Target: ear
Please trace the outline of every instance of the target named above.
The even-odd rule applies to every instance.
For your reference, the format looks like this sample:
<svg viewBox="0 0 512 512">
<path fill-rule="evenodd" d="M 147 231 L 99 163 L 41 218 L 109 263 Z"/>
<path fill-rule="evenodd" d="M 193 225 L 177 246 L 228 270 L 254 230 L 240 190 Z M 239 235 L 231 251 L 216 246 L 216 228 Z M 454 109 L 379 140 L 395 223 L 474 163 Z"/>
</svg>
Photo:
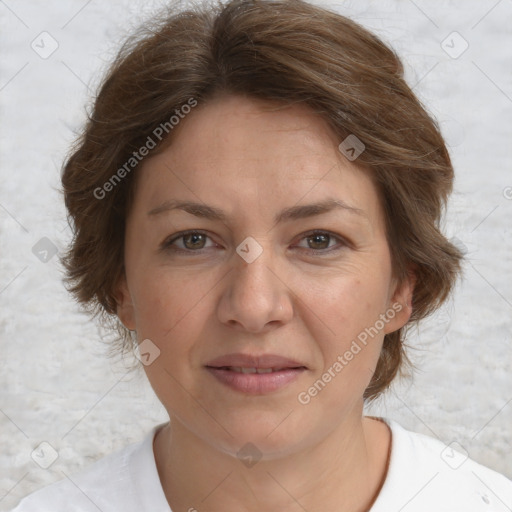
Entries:
<svg viewBox="0 0 512 512">
<path fill-rule="evenodd" d="M 135 315 L 134 307 L 132 301 L 132 299 L 127 284 L 125 271 L 124 270 L 116 285 L 114 293 L 114 297 L 117 303 L 117 310 L 116 312 L 118 317 L 125 327 L 130 330 L 136 330 Z"/>
<path fill-rule="evenodd" d="M 407 275 L 401 283 L 396 283 L 394 291 L 388 305 L 389 314 L 386 314 L 390 320 L 387 322 L 384 331 L 386 335 L 397 330 L 404 326 L 410 319 L 412 312 L 412 298 L 417 278 L 415 268 L 414 266 L 410 266 Z"/>
</svg>

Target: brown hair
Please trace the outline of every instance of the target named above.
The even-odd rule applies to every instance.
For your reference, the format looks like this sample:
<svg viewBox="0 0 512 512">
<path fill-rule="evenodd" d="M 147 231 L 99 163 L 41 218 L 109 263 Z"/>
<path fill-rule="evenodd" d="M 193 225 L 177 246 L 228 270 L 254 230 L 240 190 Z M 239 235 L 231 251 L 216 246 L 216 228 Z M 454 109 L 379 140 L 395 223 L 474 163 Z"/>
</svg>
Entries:
<svg viewBox="0 0 512 512">
<path fill-rule="evenodd" d="M 74 238 L 68 251 L 62 258 L 69 290 L 86 310 L 118 328 L 116 341 L 128 349 L 134 341 L 133 336 L 121 323 L 116 315 L 115 285 L 123 274 L 125 221 L 134 193 L 135 173 L 125 166 L 158 126 L 169 126 L 169 118 L 192 98 L 204 104 L 218 93 L 238 94 L 285 104 L 306 103 L 325 119 L 342 141 L 351 133 L 364 143 L 365 149 L 356 162 L 370 169 L 385 211 L 387 232 L 395 276 L 401 281 L 414 266 L 416 277 L 411 324 L 434 311 L 449 295 L 460 269 L 462 253 L 441 234 L 439 227 L 442 212 L 452 188 L 453 174 L 450 158 L 436 123 L 428 114 L 403 79 L 403 67 L 397 55 L 377 37 L 346 17 L 300 0 L 233 0 L 223 5 L 196 5 L 185 11 L 171 9 L 144 26 L 124 44 L 104 79 L 85 128 L 63 168 L 62 181 L 66 207 L 73 222 Z M 372 399 L 386 389 L 407 359 L 403 351 L 403 328 L 386 336 L 374 376 L 364 395 L 365 399 Z M 157 146 L 154 153 L 172 141 L 172 130 Z M 124 166 L 126 172 L 117 174 L 120 179 L 113 184 L 112 176 Z"/>
</svg>

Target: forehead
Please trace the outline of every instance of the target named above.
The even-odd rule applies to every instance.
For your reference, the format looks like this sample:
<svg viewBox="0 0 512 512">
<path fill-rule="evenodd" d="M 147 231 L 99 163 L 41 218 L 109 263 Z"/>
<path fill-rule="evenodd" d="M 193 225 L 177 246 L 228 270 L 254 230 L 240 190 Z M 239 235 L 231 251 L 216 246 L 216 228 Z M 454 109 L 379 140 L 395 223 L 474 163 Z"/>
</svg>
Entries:
<svg viewBox="0 0 512 512">
<path fill-rule="evenodd" d="M 288 105 L 241 96 L 225 95 L 201 105 L 181 122 L 174 139 L 174 155 L 194 160 L 203 158 L 213 162 L 224 162 L 238 159 L 240 169 L 251 170 L 251 163 L 277 162 L 269 168 L 274 169 L 285 161 L 299 162 L 304 158 L 315 160 L 332 158 L 337 141 L 337 137 L 324 120 L 307 105 L 303 104 Z M 257 174 L 261 174 L 260 167 Z"/>
<path fill-rule="evenodd" d="M 272 210 L 274 205 L 289 205 L 301 202 L 310 203 L 336 196 L 341 200 L 367 211 L 369 216 L 377 216 L 377 194 L 368 171 L 347 160 L 337 149 L 340 141 L 326 121 L 305 104 L 289 106 L 238 96 L 225 96 L 199 106 L 184 118 L 174 132 L 172 141 L 161 153 L 143 162 L 138 179 L 136 202 L 155 208 L 164 200 L 182 199 L 245 210 L 255 207 L 255 213 L 266 208 Z"/>
</svg>

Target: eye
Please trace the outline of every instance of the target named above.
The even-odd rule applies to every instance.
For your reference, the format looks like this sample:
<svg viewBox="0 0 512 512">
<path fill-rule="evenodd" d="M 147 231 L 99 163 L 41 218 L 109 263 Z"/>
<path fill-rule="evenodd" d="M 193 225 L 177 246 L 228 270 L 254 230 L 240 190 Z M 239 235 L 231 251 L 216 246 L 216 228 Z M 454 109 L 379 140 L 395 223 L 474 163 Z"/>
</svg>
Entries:
<svg viewBox="0 0 512 512">
<path fill-rule="evenodd" d="M 195 230 L 177 233 L 163 242 L 161 246 L 162 250 L 166 250 L 178 252 L 199 253 L 204 249 L 208 248 L 205 244 L 208 239 L 212 240 L 205 232 Z M 308 246 L 302 248 L 311 250 L 316 253 L 325 252 L 331 252 L 339 250 L 351 244 L 343 238 L 327 231 L 314 230 L 316 231 L 307 233 L 300 238 L 300 240 L 306 240 Z M 330 242 L 337 240 L 340 247 L 333 249 L 330 243 Z"/>
<path fill-rule="evenodd" d="M 207 234 L 201 231 L 186 231 L 173 235 L 172 238 L 168 239 L 162 243 L 162 249 L 167 250 L 174 250 L 184 252 L 199 252 L 200 250 L 205 248 L 206 239 L 210 238 Z M 177 240 L 182 242 L 182 246 L 176 245 Z"/>
<path fill-rule="evenodd" d="M 311 249 L 315 252 L 330 252 L 338 250 L 345 247 L 349 245 L 348 242 L 339 236 L 335 235 L 332 233 L 325 231 L 315 230 L 304 235 L 300 240 L 306 240 L 308 245 L 307 249 Z M 329 242 L 333 241 L 337 240 L 341 246 L 335 249 L 332 249 L 332 246 L 329 246 Z"/>
</svg>

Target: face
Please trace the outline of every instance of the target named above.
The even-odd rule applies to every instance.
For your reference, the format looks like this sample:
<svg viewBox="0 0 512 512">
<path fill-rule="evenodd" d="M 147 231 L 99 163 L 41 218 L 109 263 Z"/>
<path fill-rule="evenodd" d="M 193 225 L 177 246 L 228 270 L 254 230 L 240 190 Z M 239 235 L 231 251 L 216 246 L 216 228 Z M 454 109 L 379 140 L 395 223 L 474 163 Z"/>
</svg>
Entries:
<svg viewBox="0 0 512 512">
<path fill-rule="evenodd" d="M 266 102 L 228 95 L 197 107 L 180 123 L 169 148 L 144 162 L 139 172 L 134 204 L 127 219 L 125 247 L 125 275 L 118 287 L 118 315 L 126 327 L 137 331 L 138 340 L 161 354 L 144 367 L 152 386 L 173 421 L 209 445 L 234 456 L 246 442 L 253 442 L 266 458 L 278 457 L 314 445 L 342 426 L 361 419 L 364 392 L 374 372 L 385 334 L 403 326 L 409 318 L 410 283 L 394 283 L 384 218 L 375 186 L 367 173 L 345 158 L 338 150 L 339 141 L 324 120 L 304 105 L 270 110 Z M 176 207 L 177 202 L 199 202 L 199 206 Z"/>
</svg>

